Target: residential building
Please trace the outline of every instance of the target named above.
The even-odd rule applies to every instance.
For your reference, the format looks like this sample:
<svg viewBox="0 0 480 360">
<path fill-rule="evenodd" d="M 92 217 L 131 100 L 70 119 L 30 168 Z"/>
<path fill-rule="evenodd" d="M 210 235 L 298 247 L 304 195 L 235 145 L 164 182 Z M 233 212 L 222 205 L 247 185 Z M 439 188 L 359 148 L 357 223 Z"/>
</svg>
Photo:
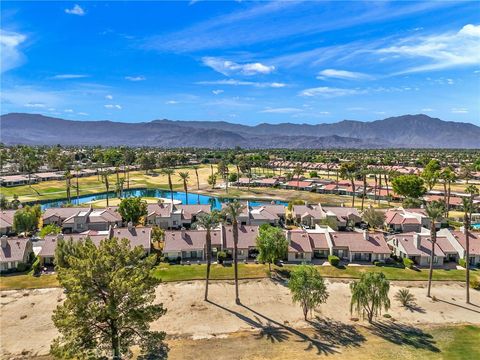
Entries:
<svg viewBox="0 0 480 360">
<path fill-rule="evenodd" d="M 292 211 L 292 215 L 296 222 L 307 227 L 312 228 L 323 223 L 327 224 L 333 228 L 340 229 L 345 229 L 348 224 L 359 224 L 361 221 L 361 217 L 356 208 L 348 207 L 324 207 L 320 204 L 309 204 L 305 205 L 294 205 Z"/>
<path fill-rule="evenodd" d="M 156 225 L 164 229 L 179 229 L 183 227 L 189 227 L 196 221 L 197 217 L 211 212 L 211 208 L 210 205 L 173 205 L 169 203 L 164 203 L 160 202 L 156 204 L 148 204 L 146 221 L 148 225 Z"/>
<path fill-rule="evenodd" d="M 327 233 L 331 240 L 331 254 L 337 256 L 341 259 L 351 261 L 359 261 L 372 262 L 377 260 L 381 261 L 390 257 L 391 253 L 383 234 L 379 232 L 370 232 L 364 231 L 362 232 L 341 232 Z"/>
<path fill-rule="evenodd" d="M 7 235 L 12 234 L 14 233 L 13 226 L 13 221 L 16 210 L 0 210 L 0 235 Z"/>
<path fill-rule="evenodd" d="M 10 271 L 16 269 L 21 262 L 25 264 L 29 262 L 32 251 L 32 244 L 29 239 L 14 237 L 10 237 L 10 238 L 5 235 L 0 237 L 0 272 Z"/>
<path fill-rule="evenodd" d="M 66 219 L 62 223 L 62 228 L 64 233 L 71 233 L 75 232 L 77 233 L 84 232 L 88 230 L 106 231 L 111 227 L 121 227 L 123 222 L 121 216 L 115 208 L 94 209 L 90 208 L 85 211 L 80 211 Z"/>
<path fill-rule="evenodd" d="M 289 262 L 311 262 L 312 258 L 312 248 L 309 235 L 306 231 L 302 230 L 289 230 L 285 232 L 289 244 L 288 249 L 288 253 L 287 258 Z"/>
<path fill-rule="evenodd" d="M 416 209 L 405 209 L 399 206 L 399 208 L 387 210 L 385 214 L 385 226 L 390 229 L 397 232 L 421 232 L 422 227 L 429 229 L 430 227 L 430 219 L 427 214 L 425 209 L 418 208 Z M 440 227 L 440 223 L 435 226 Z"/>
<path fill-rule="evenodd" d="M 37 182 L 37 180 L 34 176 L 22 175 L 2 175 L 4 176 L 0 176 L 0 186 L 11 187 L 15 186 L 26 185 Z"/>
<path fill-rule="evenodd" d="M 437 232 L 437 235 L 444 237 L 448 240 L 456 251 L 458 255 L 458 259 L 466 259 L 466 235 L 465 230 L 462 226 L 461 230 L 454 230 L 454 231 L 444 228 Z M 472 266 L 480 266 L 480 233 L 471 231 L 469 231 L 469 264 Z"/>
<path fill-rule="evenodd" d="M 238 225 L 238 234 L 237 255 L 239 260 L 244 260 L 250 258 L 256 257 L 257 252 L 256 247 L 256 241 L 259 231 L 258 232 L 259 226 L 243 225 Z M 223 226 L 222 229 L 224 239 L 223 240 L 223 249 L 229 257 L 233 256 L 234 243 L 233 236 L 233 226 Z"/>
<path fill-rule="evenodd" d="M 163 252 L 164 256 L 169 259 L 179 259 L 183 261 L 196 260 L 206 260 L 206 230 L 185 230 L 183 229 L 179 231 L 166 231 Z M 222 233 L 220 229 L 211 231 L 212 253 L 212 261 L 215 261 L 217 252 L 223 250 L 223 244 Z"/>
</svg>

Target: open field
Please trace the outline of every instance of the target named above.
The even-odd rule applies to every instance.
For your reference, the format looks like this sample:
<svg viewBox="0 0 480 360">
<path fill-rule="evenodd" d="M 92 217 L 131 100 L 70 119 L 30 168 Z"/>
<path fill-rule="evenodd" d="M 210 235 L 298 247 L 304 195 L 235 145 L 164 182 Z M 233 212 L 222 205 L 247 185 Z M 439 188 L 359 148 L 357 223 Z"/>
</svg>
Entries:
<svg viewBox="0 0 480 360">
<path fill-rule="evenodd" d="M 157 302 L 161 302 L 167 309 L 166 315 L 152 323 L 152 330 L 162 330 L 168 332 L 171 349 L 170 359 L 247 359 L 281 359 L 316 358 L 320 355 L 331 355 L 341 359 L 351 354 L 365 360 L 381 353 L 383 358 L 474 359 L 478 353 L 480 314 L 480 292 L 472 292 L 472 306 L 464 303 L 464 287 L 456 284 L 434 284 L 432 291 L 437 301 L 426 298 L 425 283 L 408 287 L 417 299 L 417 307 L 412 310 L 403 309 L 393 298 L 393 294 L 405 284 L 393 283 L 390 290 L 393 305 L 388 312 L 392 319 L 380 317 L 378 323 L 372 326 L 363 321 L 353 322 L 349 311 L 350 293 L 348 282 L 344 281 L 328 282 L 329 300 L 319 308 L 308 322 L 304 321 L 300 307 L 292 303 L 290 292 L 283 282 L 259 279 L 240 282 L 241 305 L 235 305 L 233 281 L 213 282 L 210 287 L 209 303 L 203 301 L 204 281 L 192 281 L 161 284 L 156 290 Z M 66 297 L 60 288 L 31 290 L 1 291 L 1 306 L 2 328 L 2 342 L 1 357 L 7 359 L 24 352 L 25 357 L 47 355 L 50 341 L 58 335 L 51 321 L 52 310 Z M 28 332 L 28 341 L 18 340 Z"/>
<path fill-rule="evenodd" d="M 423 269 L 418 271 L 407 269 L 388 267 L 366 266 L 348 266 L 344 268 L 338 268 L 330 266 L 318 266 L 317 268 L 324 277 L 337 278 L 359 278 L 363 272 L 383 272 L 389 280 L 406 281 L 423 281 L 428 280 L 428 269 Z M 168 282 L 204 279 L 206 271 L 206 265 L 202 264 L 182 265 L 171 265 L 163 264 L 158 265 L 155 271 L 155 276 L 161 278 L 163 282 Z M 55 275 L 44 275 L 36 277 L 26 274 L 21 275 L 10 275 L 0 277 L 0 290 L 19 289 L 33 289 L 59 286 Z M 263 278 L 267 277 L 268 266 L 259 264 L 239 264 L 239 277 L 242 279 L 250 279 Z M 451 270 L 435 269 L 433 273 L 433 279 L 436 281 L 464 281 L 465 277 L 465 270 Z M 234 278 L 232 266 L 224 266 L 213 264 L 211 270 L 211 280 L 229 280 Z M 291 269 L 294 265 L 285 265 L 282 267 L 273 266 L 273 270 L 277 270 L 281 275 L 282 271 Z M 471 272 L 471 279 L 480 279 L 480 271 L 474 269 Z"/>
</svg>

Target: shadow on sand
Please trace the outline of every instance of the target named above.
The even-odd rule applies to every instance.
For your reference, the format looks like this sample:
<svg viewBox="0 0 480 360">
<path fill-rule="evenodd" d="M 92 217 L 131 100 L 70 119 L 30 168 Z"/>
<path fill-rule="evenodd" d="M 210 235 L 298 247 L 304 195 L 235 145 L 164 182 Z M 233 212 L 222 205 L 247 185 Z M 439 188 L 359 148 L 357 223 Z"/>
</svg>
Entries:
<svg viewBox="0 0 480 360">
<path fill-rule="evenodd" d="M 217 307 L 234 315 L 253 327 L 260 330 L 256 337 L 258 339 L 266 339 L 272 342 L 282 342 L 288 340 L 292 336 L 298 337 L 298 341 L 306 344 L 306 351 L 316 350 L 318 355 L 326 355 L 338 353 L 339 348 L 344 347 L 359 347 L 366 339 L 354 326 L 331 320 L 322 319 L 318 317 L 308 322 L 313 328 L 313 335 L 310 335 L 274 320 L 242 304 L 239 306 L 253 314 L 250 317 L 234 310 L 225 307 L 209 300 L 208 302 Z"/>
</svg>

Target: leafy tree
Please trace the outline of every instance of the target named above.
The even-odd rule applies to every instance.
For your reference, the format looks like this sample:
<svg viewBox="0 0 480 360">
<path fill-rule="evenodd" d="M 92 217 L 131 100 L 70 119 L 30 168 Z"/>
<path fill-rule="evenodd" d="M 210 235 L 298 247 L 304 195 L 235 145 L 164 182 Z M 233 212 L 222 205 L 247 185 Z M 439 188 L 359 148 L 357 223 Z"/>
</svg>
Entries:
<svg viewBox="0 0 480 360">
<path fill-rule="evenodd" d="M 302 264 L 292 271 L 288 286 L 292 294 L 293 302 L 301 304 L 305 320 L 307 320 L 307 315 L 320 304 L 325 303 L 329 295 L 323 278 L 314 266 Z"/>
<path fill-rule="evenodd" d="M 163 251 L 163 247 L 161 247 L 162 242 L 163 243 L 165 236 L 165 231 L 161 228 L 158 226 L 154 226 L 152 229 L 151 240 L 153 244 L 156 244 L 157 249 L 162 249 Z"/>
<path fill-rule="evenodd" d="M 309 177 L 312 178 L 317 178 L 318 176 L 318 172 L 314 170 L 309 172 Z"/>
<path fill-rule="evenodd" d="M 232 228 L 234 247 L 233 255 L 234 265 L 235 291 L 235 300 L 236 304 L 240 304 L 238 284 L 238 218 L 241 214 L 245 207 L 245 206 L 237 200 L 234 201 L 227 203 L 223 211 L 224 215 L 229 218 L 232 222 Z"/>
<path fill-rule="evenodd" d="M 385 220 L 385 213 L 381 211 L 376 210 L 373 208 L 369 208 L 364 211 L 362 216 L 363 220 L 367 223 L 373 228 L 378 228 L 382 226 L 384 224 Z"/>
<path fill-rule="evenodd" d="M 70 242 L 70 246 L 57 246 L 56 256 L 64 261 L 55 264 L 59 282 L 65 289 L 66 299 L 54 312 L 52 319 L 60 334 L 51 345 L 51 352 L 55 357 L 67 359 L 76 358 L 112 358 L 131 357 L 129 348 L 137 344 L 141 350 L 141 355 L 156 359 L 165 358 L 168 349 L 164 342 L 165 332 L 150 331 L 149 324 L 164 315 L 166 311 L 161 304 L 152 304 L 155 299 L 155 290 L 160 280 L 151 274 L 156 262 L 156 257 L 152 255 L 145 257 L 144 249 L 140 247 L 131 248 L 128 239 L 119 240 L 115 238 L 103 240 L 97 248 L 88 237 L 86 241 Z M 60 240 L 58 245 L 66 242 Z"/>
<path fill-rule="evenodd" d="M 430 230 L 431 244 L 430 265 L 428 282 L 428 286 L 427 297 L 431 297 L 431 284 L 433 272 L 433 264 L 435 255 L 436 235 L 436 224 L 440 219 L 445 210 L 444 204 L 438 201 L 433 201 L 427 205 L 426 210 L 427 214 L 430 219 Z"/>
<path fill-rule="evenodd" d="M 194 223 L 194 227 L 201 228 L 206 230 L 206 258 L 207 262 L 206 279 L 206 283 L 204 300 L 207 301 L 208 299 L 208 290 L 210 273 L 211 263 L 212 248 L 211 239 L 211 231 L 219 226 L 221 218 L 220 214 L 216 209 L 209 214 L 204 214 L 198 217 L 196 222 Z"/>
<path fill-rule="evenodd" d="M 436 184 L 440 175 L 441 166 L 438 160 L 433 159 L 428 162 L 428 163 L 425 167 L 421 175 L 423 179 L 424 179 L 428 189 L 429 190 L 431 191 Z"/>
<path fill-rule="evenodd" d="M 383 273 L 363 273 L 358 281 L 353 281 L 350 285 L 352 295 L 351 302 L 351 312 L 355 311 L 358 314 L 362 314 L 365 319 L 365 314 L 369 322 L 372 323 L 374 317 L 378 316 L 384 308 L 386 312 L 390 307 L 390 301 L 388 295 L 390 284 Z"/>
<path fill-rule="evenodd" d="M 0 210 L 4 210 L 9 209 L 10 205 L 8 201 L 5 196 L 6 195 L 0 194 Z"/>
<path fill-rule="evenodd" d="M 258 260 L 262 262 L 267 262 L 269 266 L 269 270 L 271 273 L 271 264 L 277 261 L 286 257 L 288 250 L 288 241 L 285 236 L 283 230 L 277 227 L 274 227 L 268 224 L 262 224 L 259 229 L 259 233 L 256 239 L 256 246 L 259 252 L 258 255 Z"/>
<path fill-rule="evenodd" d="M 13 228 L 15 232 L 20 233 L 25 232 L 29 233 L 35 231 L 37 228 L 38 224 L 41 214 L 41 210 L 39 204 L 31 207 L 27 206 L 15 212 L 13 220 Z"/>
<path fill-rule="evenodd" d="M 62 232 L 62 228 L 54 224 L 49 224 L 47 225 L 42 227 L 42 228 L 39 233 L 40 238 L 45 238 L 45 236 L 50 235 L 54 235 L 59 234 Z"/>
<path fill-rule="evenodd" d="M 121 200 L 118 210 L 124 221 L 131 222 L 135 225 L 138 225 L 142 217 L 147 215 L 147 203 L 140 198 L 142 197 L 128 197 L 130 198 L 125 198 Z"/>
<path fill-rule="evenodd" d="M 392 181 L 392 185 L 394 192 L 407 198 L 417 199 L 425 194 L 426 190 L 423 179 L 415 175 L 402 175 L 395 177 Z"/>
<path fill-rule="evenodd" d="M 207 180 L 208 184 L 213 188 L 211 189 L 214 189 L 216 184 L 217 178 L 218 177 L 214 174 L 215 175 L 210 175 Z"/>
</svg>

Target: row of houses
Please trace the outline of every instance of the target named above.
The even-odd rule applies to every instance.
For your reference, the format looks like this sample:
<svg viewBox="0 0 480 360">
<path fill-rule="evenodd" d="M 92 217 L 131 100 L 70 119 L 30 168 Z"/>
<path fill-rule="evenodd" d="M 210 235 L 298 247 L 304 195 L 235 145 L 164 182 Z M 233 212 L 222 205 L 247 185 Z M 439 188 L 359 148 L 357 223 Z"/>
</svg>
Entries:
<svg viewBox="0 0 480 360">
<path fill-rule="evenodd" d="M 384 260 L 389 257 L 391 252 L 382 233 L 378 232 L 337 232 L 327 228 L 318 227 L 313 229 L 284 230 L 288 245 L 288 254 L 286 260 L 290 262 L 310 262 L 316 259 L 325 259 L 330 255 L 336 255 L 341 259 L 348 261 L 362 261 L 371 262 L 377 260 Z M 182 261 L 199 260 L 206 260 L 206 230 L 181 230 L 179 231 L 166 231 L 165 236 L 165 242 L 163 252 L 168 259 L 177 259 Z M 253 259 L 257 253 L 256 240 L 259 233 L 259 226 L 253 225 L 239 225 L 238 258 L 242 260 Z M 220 250 L 231 256 L 233 249 L 233 232 L 231 226 L 220 226 L 218 229 L 211 231 L 212 245 L 212 255 L 215 256 Z"/>
<path fill-rule="evenodd" d="M 428 266 L 432 255 L 431 247 L 432 247 L 430 232 L 424 231 L 422 232 L 414 232 L 398 234 L 389 237 L 388 243 L 395 255 L 413 260 L 418 266 Z M 433 255 L 433 262 L 435 266 L 441 266 L 447 263 L 456 263 L 461 259 L 466 259 L 466 233 L 464 228 L 458 231 L 444 228 L 436 232 L 436 243 Z M 475 266 L 480 264 L 480 233 L 469 231 L 469 264 Z"/>
<path fill-rule="evenodd" d="M 45 172 L 32 173 L 31 175 L 26 174 L 4 175 L 0 175 L 0 186 L 8 187 L 12 187 L 16 186 L 25 185 L 46 181 L 57 180 L 61 180 L 65 179 L 65 172 L 57 171 L 49 171 Z M 89 169 L 85 168 L 78 171 L 72 171 L 71 174 L 72 177 L 84 177 L 97 175 L 99 172 L 104 171 L 116 172 L 117 171 L 123 171 L 126 169 L 122 166 L 118 167 L 108 167 L 97 169 Z M 140 167 L 136 165 L 132 165 L 127 168 L 130 170 L 136 170 Z"/>
</svg>

